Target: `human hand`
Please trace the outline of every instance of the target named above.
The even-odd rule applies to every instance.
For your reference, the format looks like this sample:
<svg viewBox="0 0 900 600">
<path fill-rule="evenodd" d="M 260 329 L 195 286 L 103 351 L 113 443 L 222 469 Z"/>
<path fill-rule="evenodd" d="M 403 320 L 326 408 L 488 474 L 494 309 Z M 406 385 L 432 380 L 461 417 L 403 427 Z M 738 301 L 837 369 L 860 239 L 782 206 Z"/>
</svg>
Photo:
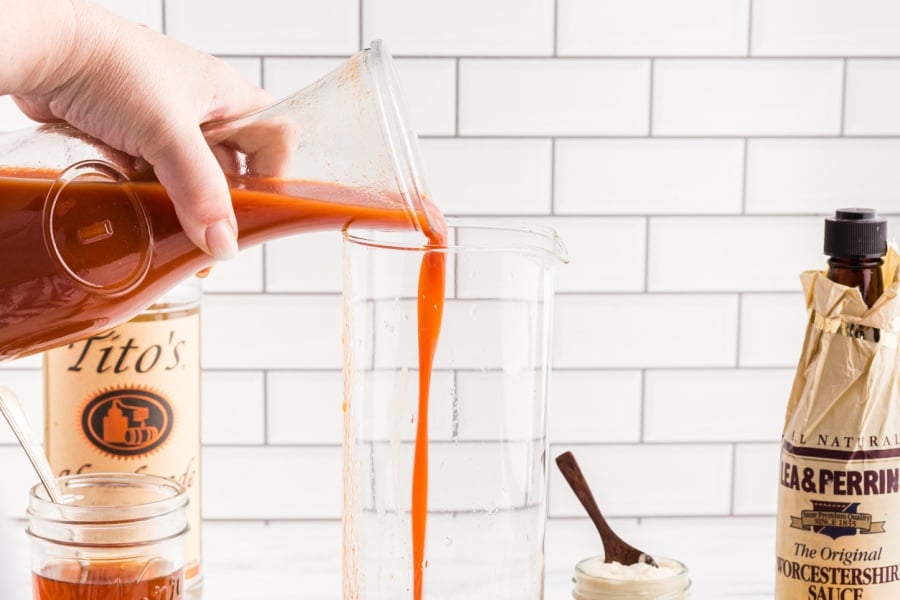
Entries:
<svg viewBox="0 0 900 600">
<path fill-rule="evenodd" d="M 229 118 L 269 104 L 269 95 L 244 80 L 224 62 L 150 30 L 120 18 L 84 0 L 60 3 L 60 11 L 68 5 L 74 25 L 68 51 L 57 53 L 62 59 L 46 61 L 31 72 L 30 84 L 14 90 L 16 102 L 27 115 L 38 121 L 63 120 L 117 149 L 146 160 L 168 192 L 186 234 L 197 246 L 220 260 L 237 254 L 237 225 L 222 168 L 201 131 L 201 123 Z"/>
</svg>

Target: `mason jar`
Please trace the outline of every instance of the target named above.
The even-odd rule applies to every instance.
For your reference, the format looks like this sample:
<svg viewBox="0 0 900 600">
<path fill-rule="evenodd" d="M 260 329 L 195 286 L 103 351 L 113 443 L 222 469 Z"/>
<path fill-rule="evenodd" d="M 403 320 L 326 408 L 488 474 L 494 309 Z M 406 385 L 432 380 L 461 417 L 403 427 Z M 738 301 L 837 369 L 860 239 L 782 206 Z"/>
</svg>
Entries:
<svg viewBox="0 0 900 600">
<path fill-rule="evenodd" d="M 581 560 L 575 567 L 573 598 L 579 600 L 689 600 L 691 583 L 687 567 L 679 561 L 665 558 L 657 558 L 658 568 L 643 564 L 624 566 L 617 563 L 605 563 L 603 556 Z"/>
<path fill-rule="evenodd" d="M 187 513 L 188 498 L 182 485 L 174 480 L 153 475 L 132 473 L 90 473 L 62 477 L 57 480 L 65 500 L 63 504 L 52 503 L 42 485 L 32 487 L 29 499 L 27 532 L 30 538 L 33 600 L 56 600 L 60 598 L 89 598 L 93 600 L 181 600 L 184 588 L 185 543 L 188 530 Z"/>
</svg>

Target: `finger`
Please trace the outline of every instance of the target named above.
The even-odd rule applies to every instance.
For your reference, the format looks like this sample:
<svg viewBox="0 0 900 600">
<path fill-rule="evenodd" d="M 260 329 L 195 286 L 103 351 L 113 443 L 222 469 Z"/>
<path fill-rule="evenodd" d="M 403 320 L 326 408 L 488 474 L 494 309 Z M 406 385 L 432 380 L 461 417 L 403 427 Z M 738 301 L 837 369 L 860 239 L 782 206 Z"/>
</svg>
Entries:
<svg viewBox="0 0 900 600">
<path fill-rule="evenodd" d="M 253 170 L 261 175 L 277 177 L 284 177 L 288 175 L 294 158 L 295 151 L 299 144 L 300 136 L 297 123 L 290 119 L 277 119 L 268 124 L 268 129 L 255 145 L 248 162 Z"/>
<path fill-rule="evenodd" d="M 260 176 L 277 177 L 287 177 L 293 161 L 295 151 L 300 142 L 300 135 L 297 123 L 293 119 L 280 117 L 271 117 L 246 126 L 227 139 L 228 143 L 234 145 L 247 155 L 247 167 L 252 174 Z"/>
<path fill-rule="evenodd" d="M 29 118 L 34 121 L 41 123 L 47 123 L 59 120 L 52 112 L 46 102 L 41 102 L 31 98 L 25 97 L 13 96 L 13 100 L 20 110 Z"/>
<path fill-rule="evenodd" d="M 178 129 L 172 141 L 157 148 L 146 149 L 143 154 L 153 167 L 157 177 L 166 189 L 173 203 L 180 222 L 188 236 L 198 247 L 219 260 L 230 259 L 238 253 L 237 226 L 225 177 L 220 166 L 197 126 Z"/>
</svg>

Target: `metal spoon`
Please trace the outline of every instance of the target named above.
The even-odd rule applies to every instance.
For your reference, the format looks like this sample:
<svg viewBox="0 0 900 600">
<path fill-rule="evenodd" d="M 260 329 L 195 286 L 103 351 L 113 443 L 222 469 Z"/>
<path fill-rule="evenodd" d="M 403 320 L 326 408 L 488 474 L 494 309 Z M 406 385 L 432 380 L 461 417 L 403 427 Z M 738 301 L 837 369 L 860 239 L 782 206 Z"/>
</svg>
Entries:
<svg viewBox="0 0 900 600">
<path fill-rule="evenodd" d="M 33 430 L 18 398 L 10 389 L 0 386 L 0 411 L 6 419 L 37 473 L 52 502 L 59 504 L 64 502 L 62 493 L 58 486 L 54 475 L 45 455 L 35 440 Z"/>
<path fill-rule="evenodd" d="M 604 548 L 606 563 L 615 562 L 625 565 L 629 565 L 641 562 L 657 567 L 656 561 L 649 555 L 633 547 L 618 537 L 608 524 L 599 509 L 588 484 L 581 471 L 574 456 L 571 452 L 567 452 L 555 458 L 557 465 L 588 514 L 599 532 Z"/>
</svg>

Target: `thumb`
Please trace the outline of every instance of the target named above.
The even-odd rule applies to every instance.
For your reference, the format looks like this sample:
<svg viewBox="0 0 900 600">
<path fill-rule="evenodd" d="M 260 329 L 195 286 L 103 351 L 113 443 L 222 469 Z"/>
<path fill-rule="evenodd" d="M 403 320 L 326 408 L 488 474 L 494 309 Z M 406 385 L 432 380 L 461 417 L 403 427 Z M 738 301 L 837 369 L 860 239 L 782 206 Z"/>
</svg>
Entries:
<svg viewBox="0 0 900 600">
<path fill-rule="evenodd" d="M 200 248 L 218 260 L 232 259 L 238 252 L 237 225 L 225 176 L 201 132 L 196 125 L 177 131 L 172 142 L 157 149 L 147 149 L 144 154 L 160 182 L 166 189 L 174 205 L 177 216 L 188 237 Z"/>
</svg>

